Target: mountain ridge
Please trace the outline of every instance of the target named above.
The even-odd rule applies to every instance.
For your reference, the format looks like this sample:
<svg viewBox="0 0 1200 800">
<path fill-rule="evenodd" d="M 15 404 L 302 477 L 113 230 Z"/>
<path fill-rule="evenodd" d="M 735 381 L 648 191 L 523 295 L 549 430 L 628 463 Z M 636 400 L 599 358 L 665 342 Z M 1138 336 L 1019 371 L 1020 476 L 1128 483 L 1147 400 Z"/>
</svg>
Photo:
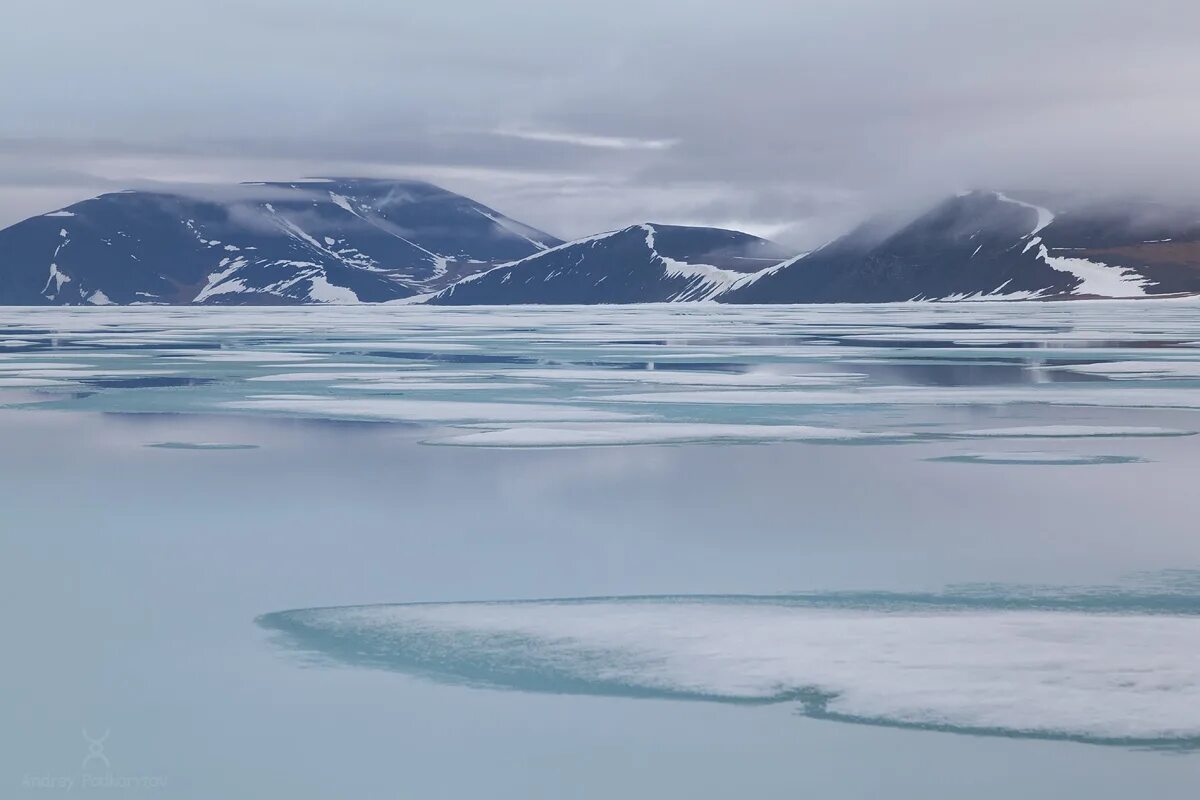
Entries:
<svg viewBox="0 0 1200 800">
<path fill-rule="evenodd" d="M 1031 194 L 976 190 L 949 197 L 900 224 L 870 220 L 820 247 L 797 255 L 768 240 L 728 229 L 644 222 L 566 242 L 477 202 L 424 181 L 333 177 L 294 181 L 110 192 L 28 219 L 0 231 L 0 305 L 135 304 L 258 304 L 420 302 L 436 305 L 577 304 L 711 301 L 731 304 L 1076 299 L 1104 297 L 1146 297 L 1200 293 L 1200 210 L 1160 202 L 1058 201 Z"/>
<path fill-rule="evenodd" d="M 785 254 L 774 243 L 740 232 L 716 228 L 641 223 L 579 239 L 469 277 L 450 286 L 425 301 L 432 305 L 497 304 L 591 304 L 645 302 L 680 302 L 712 299 L 766 262 L 774 264 Z"/>
<path fill-rule="evenodd" d="M 944 200 L 910 222 L 880 237 L 864 234 L 861 228 L 747 281 L 715 299 L 730 303 L 895 302 L 918 300 L 1112 298 L 1200 292 L 1200 219 L 1185 216 L 1156 227 L 1140 227 L 1116 212 L 1104 220 L 1099 209 L 1086 207 L 1060 212 L 995 191 L 971 191 Z M 1187 252 L 1172 259 L 1171 252 L 1181 247 Z"/>
<path fill-rule="evenodd" d="M 421 181 L 334 178 L 284 182 L 261 182 L 172 190 L 129 190 L 103 194 L 0 230 L 0 304 L 197 303 L 202 304 L 384 301 L 439 289 L 468 274 L 554 246 L 561 241 L 472 200 Z"/>
</svg>

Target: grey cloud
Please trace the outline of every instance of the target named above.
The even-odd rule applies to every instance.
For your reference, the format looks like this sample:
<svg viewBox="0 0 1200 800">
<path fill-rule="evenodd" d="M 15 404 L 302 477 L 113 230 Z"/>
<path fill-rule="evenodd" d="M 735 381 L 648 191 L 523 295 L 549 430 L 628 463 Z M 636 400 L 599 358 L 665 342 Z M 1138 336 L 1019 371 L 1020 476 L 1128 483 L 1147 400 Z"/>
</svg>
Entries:
<svg viewBox="0 0 1200 800">
<path fill-rule="evenodd" d="M 677 139 L 646 139 L 633 137 L 611 136 L 603 136 L 562 131 L 516 129 L 499 128 L 491 131 L 494 135 L 522 139 L 529 141 L 567 144 L 581 147 L 622 150 L 667 150 L 679 143 Z"/>
<path fill-rule="evenodd" d="M 0 38 L 0 73 L 18 77 L 0 84 L 0 225 L 43 210 L 51 198 L 150 181 L 200 182 L 290 179 L 316 174 L 405 175 L 433 180 L 560 236 L 580 235 L 645 219 L 744 226 L 773 231 L 798 246 L 811 245 L 877 210 L 913 208 L 957 189 L 979 186 L 1027 187 L 1101 195 L 1128 193 L 1186 199 L 1200 183 L 1193 142 L 1200 140 L 1200 107 L 1191 100 L 1200 71 L 1200 6 L 1189 0 L 1010 0 L 1001 4 L 954 0 L 646 0 L 567 5 L 547 0 L 451 0 L 430 4 L 359 0 L 223 0 L 173 7 L 145 0 L 101 4 L 79 1 L 11 10 Z"/>
</svg>

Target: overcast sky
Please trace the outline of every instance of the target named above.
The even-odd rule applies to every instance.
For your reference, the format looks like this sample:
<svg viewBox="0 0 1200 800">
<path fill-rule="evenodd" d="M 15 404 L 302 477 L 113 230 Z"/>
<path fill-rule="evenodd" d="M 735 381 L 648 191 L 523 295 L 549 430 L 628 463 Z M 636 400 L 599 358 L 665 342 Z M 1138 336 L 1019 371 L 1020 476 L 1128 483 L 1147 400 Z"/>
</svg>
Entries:
<svg viewBox="0 0 1200 800">
<path fill-rule="evenodd" d="M 1194 194 L 1200 186 L 1200 4 L 1192 0 L 610 0 L 436 0 L 59 0 L 6 7 L 0 44 L 0 226 L 103 191 L 155 182 L 269 180 L 331 174 L 426 178 L 560 236 L 573 237 L 644 220 L 737 227 L 799 245 L 815 244 L 875 209 L 920 204 L 947 192 L 982 186 L 1164 195 Z"/>
</svg>

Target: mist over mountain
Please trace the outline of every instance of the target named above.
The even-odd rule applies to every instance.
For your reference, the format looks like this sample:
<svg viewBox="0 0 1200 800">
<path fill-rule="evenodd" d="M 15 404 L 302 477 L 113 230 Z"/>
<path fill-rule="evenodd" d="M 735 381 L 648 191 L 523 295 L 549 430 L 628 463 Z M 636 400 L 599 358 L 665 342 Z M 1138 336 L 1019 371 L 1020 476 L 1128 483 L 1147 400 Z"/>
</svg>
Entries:
<svg viewBox="0 0 1200 800">
<path fill-rule="evenodd" d="M 334 178 L 287 183 L 262 183 L 109 193 L 0 229 L 0 303 L 11 305 L 151 304 L 252 305 L 409 301 L 445 305 L 576 304 L 715 301 L 726 303 L 805 303 L 934 300 L 1136 297 L 1200 292 L 1200 213 L 1192 206 L 1165 202 L 1100 200 L 1037 193 L 967 192 L 947 198 L 909 219 L 877 217 L 811 251 L 800 254 L 761 237 L 720 228 L 643 223 L 566 242 L 461 195 L 421 181 Z"/>
<path fill-rule="evenodd" d="M 501 4 L 469 0 L 421 7 L 356 0 L 332 15 L 324 0 L 252 0 L 171 7 L 146 0 L 125 0 L 117 4 L 76 3 L 68 16 L 53 4 L 12 8 L 0 53 L 1 73 L 21 77 L 0 87 L 0 227 L 98 193 L 181 182 L 227 184 L 251 177 L 284 182 L 312 174 L 418 177 L 475 199 L 567 240 L 646 221 L 741 230 L 802 250 L 815 248 L 879 211 L 927 208 L 962 188 L 1034 188 L 1117 197 L 1140 195 L 1169 204 L 1196 199 L 1200 176 L 1193 145 L 1200 137 L 1200 107 L 1190 101 L 1200 63 L 1200 5 L 1186 0 L 1009 0 L 1003 4 L 924 0 L 817 2 L 755 0 L 729 5 L 663 0 L 571 4 L 524 0 Z M 251 73 L 236 56 L 249 51 L 259 56 Z M 302 62 L 294 54 L 317 51 L 321 58 Z"/>
<path fill-rule="evenodd" d="M 976 191 L 949 198 L 907 224 L 896 226 L 881 222 L 865 225 L 822 247 L 741 283 L 719 297 L 722 302 L 749 303 L 873 302 L 945 299 L 1026 299 L 1068 297 L 1136 297 L 1200 291 L 1200 215 L 1189 208 L 1158 203 L 1105 201 L 1101 203 L 1059 200 L 1059 212 L 1029 201 L 1054 202 L 1045 192 L 1024 194 L 1030 201 L 998 192 Z"/>
<path fill-rule="evenodd" d="M 435 291 L 463 276 L 558 245 L 556 238 L 515 221 L 477 202 L 424 182 L 341 178 L 288 183 L 272 183 L 193 188 L 184 193 L 129 191 L 106 194 L 22 222 L 0 231 L 0 304 L 120 304 L 143 303 L 266 304 L 318 302 L 377 302 Z"/>
</svg>

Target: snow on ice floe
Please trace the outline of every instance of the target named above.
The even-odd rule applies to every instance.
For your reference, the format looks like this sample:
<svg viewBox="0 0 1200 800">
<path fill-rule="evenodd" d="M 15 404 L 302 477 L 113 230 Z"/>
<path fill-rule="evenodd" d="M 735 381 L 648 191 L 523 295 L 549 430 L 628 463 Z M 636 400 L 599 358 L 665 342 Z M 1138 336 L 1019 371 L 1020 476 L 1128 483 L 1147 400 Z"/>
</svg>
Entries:
<svg viewBox="0 0 1200 800">
<path fill-rule="evenodd" d="M 1077 454 L 1058 452 L 1001 452 L 970 453 L 946 455 L 929 458 L 927 461 L 964 464 L 1013 465 L 1078 466 L 1140 463 L 1146 460 L 1136 456 L 1093 454 Z"/>
<path fill-rule="evenodd" d="M 251 377 L 246 380 L 258 382 L 305 383 L 320 383 L 325 384 L 341 381 L 370 381 L 393 380 L 399 377 L 400 370 L 405 369 L 406 365 L 397 365 L 396 370 L 389 365 L 387 370 L 381 370 L 379 364 L 365 365 L 373 367 L 375 371 L 319 371 L 278 373 Z M 423 378 L 429 378 L 425 373 L 417 373 Z"/>
<path fill-rule="evenodd" d="M 848 342 L 915 343 L 926 345 L 935 343 L 957 347 L 1012 345 L 1021 346 L 1032 340 L 1059 348 L 1075 344 L 1083 345 L 1110 342 L 1118 332 L 1114 330 L 1080 330 L 1076 329 L 1048 330 L 1031 327 L 1005 326 L 998 330 L 980 330 L 976 331 L 948 330 L 939 328 L 885 329 L 880 328 L 859 332 L 849 331 L 840 337 Z M 1168 331 L 1138 331 L 1138 338 L 1147 341 L 1169 341 L 1175 337 Z"/>
<path fill-rule="evenodd" d="M 89 368 L 75 369 L 55 365 L 50 367 L 26 369 L 19 370 L 19 377 L 26 378 L 75 379 L 133 377 L 178 375 L 179 371 L 166 369 L 128 370 Z M 0 369 L 0 375 L 11 375 L 12 371 L 5 369 Z"/>
<path fill-rule="evenodd" d="M 836 595 L 822 602 L 784 597 L 667 597 L 396 605 L 296 610 L 265 615 L 258 623 L 281 634 L 280 643 L 352 665 L 398 670 L 440 680 L 495 688 L 750 703 L 795 703 L 804 714 L 819 718 L 977 733 L 1076 739 L 1106 744 L 1195 746 L 1200 736 L 1200 615 L 1139 612 L 1083 612 L 1036 604 L 917 607 L 876 595 L 870 603 L 841 605 Z"/>
<path fill-rule="evenodd" d="M 1017 386 L 866 386 L 844 391 L 816 390 L 714 390 L 649 392 L 607 395 L 596 399 L 603 402 L 631 404 L 646 404 L 802 406 L 938 405 L 949 406 L 1028 404 L 1123 408 L 1200 408 L 1200 392 L 1184 389 L 1119 388 L 1097 387 L 1093 384 L 1030 384 Z"/>
<path fill-rule="evenodd" d="M 629 422 L 617 423 L 557 424 L 524 425 L 462 433 L 428 440 L 429 444 L 482 447 L 529 448 L 578 447 L 702 443 L 765 443 L 779 441 L 864 443 L 869 442 L 898 441 L 913 436 L 906 433 L 872 433 L 861 431 L 793 425 Z"/>
<path fill-rule="evenodd" d="M 637 383 L 690 386 L 740 386 L 757 387 L 788 386 L 839 386 L 864 380 L 867 376 L 860 373 L 841 373 L 837 372 L 802 374 L 777 373 L 764 370 L 745 372 L 674 371 L 652 369 L 630 370 L 606 369 L 564 369 L 524 369 L 507 373 L 517 379 L 535 379 L 556 382 L 591 383 Z"/>
<path fill-rule="evenodd" d="M 533 390 L 543 389 L 544 385 L 533 383 L 521 383 L 509 381 L 469 381 L 445 379 L 438 375 L 438 380 L 372 381 L 342 384 L 335 384 L 331 387 L 338 390 L 403 393 L 408 392 L 453 392 L 462 391 L 481 392 L 485 391 L 498 392 Z"/>
<path fill-rule="evenodd" d="M 368 369 L 379 370 L 385 367 L 389 370 L 428 370 L 432 368 L 431 364 L 405 362 L 399 363 L 383 363 L 379 361 L 369 362 L 335 361 L 294 362 L 290 360 L 277 360 L 272 357 L 269 362 L 265 362 L 258 366 L 271 369 L 278 368 L 293 370 L 363 370 Z M 299 376 L 312 373 L 300 372 L 291 372 L 291 376 Z"/>
<path fill-rule="evenodd" d="M 66 384 L 66 381 L 48 378 L 29 377 L 21 376 L 0 376 L 0 388 L 29 388 L 59 386 Z"/>
<path fill-rule="evenodd" d="M 174 358 L 192 359 L 200 361 L 227 362 L 303 362 L 316 360 L 323 357 L 311 354 L 262 350 L 257 351 L 243 350 L 208 349 L 185 352 L 173 351 L 169 353 L 169 357 Z"/>
<path fill-rule="evenodd" d="M 379 351 L 424 352 L 453 352 L 477 350 L 477 345 L 459 341 L 442 341 L 405 339 L 400 341 L 376 340 L 312 342 L 305 343 L 304 348 L 308 350 L 346 352 Z"/>
<path fill-rule="evenodd" d="M 0 357 L 0 372 L 6 373 L 17 372 L 23 373 L 35 370 L 81 369 L 89 367 L 83 363 L 60 361 L 21 361 Z"/>
<path fill-rule="evenodd" d="M 1085 364 L 1056 366 L 1052 368 L 1078 373 L 1103 376 L 1115 380 L 1178 379 L 1200 379 L 1200 361 L 1147 360 L 1145 361 L 1115 361 Z"/>
<path fill-rule="evenodd" d="M 420 400 L 386 397 L 351 398 L 296 395 L 271 395 L 224 403 L 224 408 L 338 419 L 356 419 L 406 422 L 569 421 L 616 420 L 635 419 L 634 415 L 577 406 L 529 403 L 503 403 Z"/>
<path fill-rule="evenodd" d="M 1171 437 L 1196 435 L 1196 431 L 1147 426 L 1054 425 L 1030 426 L 968 430 L 956 432 L 955 436 L 974 438 L 1081 438 L 1104 437 Z"/>
</svg>

